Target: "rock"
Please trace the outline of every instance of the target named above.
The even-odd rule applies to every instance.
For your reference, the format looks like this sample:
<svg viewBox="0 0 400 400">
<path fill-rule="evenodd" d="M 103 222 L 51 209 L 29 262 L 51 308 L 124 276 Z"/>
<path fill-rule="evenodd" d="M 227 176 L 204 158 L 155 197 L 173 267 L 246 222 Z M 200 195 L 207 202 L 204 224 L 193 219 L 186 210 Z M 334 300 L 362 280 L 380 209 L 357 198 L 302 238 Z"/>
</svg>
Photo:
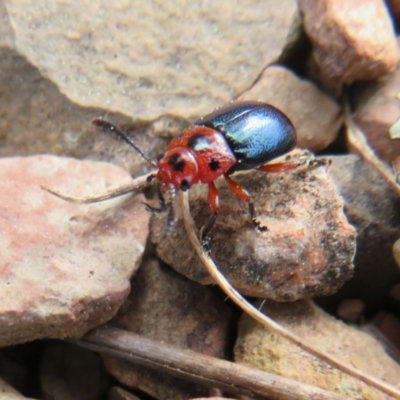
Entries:
<svg viewBox="0 0 400 400">
<path fill-rule="evenodd" d="M 392 299 L 390 295 L 390 290 L 392 286 L 400 281 L 400 271 L 395 262 L 392 251 L 393 244 L 400 236 L 400 200 L 398 195 L 381 175 L 367 162 L 354 155 L 332 157 L 333 162 L 329 169 L 329 174 L 335 183 L 344 201 L 346 215 L 350 223 L 357 229 L 357 252 L 354 262 L 356 267 L 354 276 L 341 288 L 337 294 L 329 298 L 318 300 L 324 305 L 336 305 L 342 299 L 354 298 L 361 299 L 366 305 L 365 311 L 368 316 L 383 308 L 390 307 L 400 310 L 400 304 Z"/>
<path fill-rule="evenodd" d="M 1 2 L 0 5 L 0 47 L 2 46 L 6 46 L 12 48 L 14 45 L 15 38 L 13 30 L 5 3 L 6 2 Z"/>
<path fill-rule="evenodd" d="M 103 400 L 106 392 L 111 385 L 111 379 L 107 374 L 105 370 L 100 356 L 92 352 L 67 343 L 57 342 L 48 345 L 43 355 L 40 370 L 41 386 L 45 399 L 70 400 Z"/>
<path fill-rule="evenodd" d="M 116 386 L 111 388 L 108 396 L 108 400 L 141 400 L 136 396 L 134 395 L 124 389 Z"/>
<path fill-rule="evenodd" d="M 400 156 L 399 156 L 395 158 L 392 164 L 393 168 L 393 172 L 395 176 L 396 180 L 399 185 L 400 181 Z"/>
<path fill-rule="evenodd" d="M 240 322 L 238 339 L 235 348 L 235 361 L 248 366 L 270 372 L 356 399 L 364 400 L 393 399 L 384 394 L 322 362 L 282 337 L 270 331 L 244 314 Z M 398 377 L 400 373 L 400 366 L 387 355 L 382 347 L 377 341 L 367 334 L 344 324 L 330 316 L 309 301 L 300 301 L 295 303 L 281 304 L 267 301 L 262 309 L 264 313 L 293 333 L 303 338 L 317 348 L 342 360 L 374 377 L 394 385 L 398 384 Z"/>
<path fill-rule="evenodd" d="M 391 313 L 385 312 L 381 312 L 376 316 L 375 316 L 372 322 L 373 326 L 378 329 L 380 333 L 384 336 L 383 345 L 387 345 L 387 351 L 398 363 L 400 360 L 399 358 L 400 354 L 400 322 L 399 318 L 395 315 Z M 376 332 L 373 328 L 372 333 Z M 379 335 L 377 335 L 379 340 Z"/>
<path fill-rule="evenodd" d="M 400 139 L 400 119 L 399 119 L 390 127 L 389 131 L 389 135 L 392 140 L 395 139 Z M 394 160 L 396 161 L 398 157 Z"/>
<path fill-rule="evenodd" d="M 134 121 L 121 115 L 96 108 L 87 108 L 74 104 L 63 95 L 55 85 L 41 75 L 40 72 L 15 52 L 0 47 L 0 103 L 4 104 L 0 116 L 0 157 L 41 153 L 63 155 L 99 161 L 111 162 L 127 170 L 134 176 L 140 175 L 149 171 L 149 165 L 130 147 L 111 135 L 93 127 L 90 122 L 95 118 L 104 117 L 125 129 L 149 157 L 155 159 L 167 146 L 172 137 L 181 132 L 190 123 L 182 118 L 164 115 L 148 123 Z"/>
<path fill-rule="evenodd" d="M 177 3 L 171 0 L 163 2 L 162 6 L 156 1 L 133 4 L 122 0 L 113 2 L 88 0 L 83 3 L 62 3 L 49 0 L 42 2 L 39 7 L 36 2 L 27 0 L 22 3 L 8 0 L 6 7 L 15 38 L 15 48 L 57 86 L 74 103 L 88 107 L 98 107 L 123 113 L 144 120 L 151 120 L 162 114 L 176 114 L 186 117 L 198 117 L 211 111 L 213 107 L 227 103 L 250 86 L 265 67 L 279 58 L 292 39 L 292 24 L 298 13 L 296 0 L 283 0 L 277 8 L 273 0 L 261 3 L 256 0 L 236 3 L 226 0 L 203 3 Z"/>
<path fill-rule="evenodd" d="M 353 323 L 358 322 L 364 310 L 365 306 L 362 300 L 356 299 L 344 299 L 340 303 L 336 313 L 337 316 L 346 322 Z"/>
<path fill-rule="evenodd" d="M 341 101 L 342 99 L 344 84 L 337 79 L 333 79 L 325 75 L 325 73 L 317 63 L 311 50 L 306 62 L 305 72 L 304 75 L 316 85 L 319 89 L 338 101 Z"/>
<path fill-rule="evenodd" d="M 268 231 L 261 234 L 251 225 L 247 213 L 247 206 L 236 199 L 221 180 L 216 181 L 221 197 L 221 207 L 219 216 L 211 234 L 211 255 L 220 270 L 233 286 L 246 295 L 273 299 L 277 301 L 293 301 L 299 298 L 333 293 L 348 279 L 352 276 L 355 247 L 355 231 L 348 223 L 343 213 L 342 202 L 324 167 L 320 167 L 313 170 L 305 171 L 300 169 L 289 172 L 270 174 L 254 171 L 234 175 L 234 179 L 241 183 L 251 194 L 258 212 L 258 218 L 261 224 L 268 227 Z M 156 246 L 156 251 L 160 258 L 188 278 L 204 284 L 212 283 L 211 278 L 194 252 L 185 231 L 178 206 L 176 206 L 177 218 L 172 234 L 167 231 L 166 213 L 153 216 L 151 220 L 151 240 Z M 210 216 L 205 185 L 196 185 L 190 190 L 191 208 L 197 227 L 201 227 Z"/>
<path fill-rule="evenodd" d="M 385 3 L 388 7 L 391 12 L 392 16 L 396 23 L 396 27 L 398 26 L 400 19 L 400 1 L 398 0 L 386 0 Z"/>
<path fill-rule="evenodd" d="M 127 300 L 111 324 L 140 335 L 185 349 L 190 349 L 200 353 L 220 358 L 226 358 L 225 351 L 227 344 L 231 314 L 228 305 L 206 288 L 179 275 L 174 271 L 163 265 L 156 259 L 148 259 L 132 280 L 132 290 Z M 124 385 L 142 391 L 156 399 L 180 399 L 185 400 L 191 397 L 203 397 L 209 393 L 207 388 L 156 372 L 141 366 L 135 366 L 125 361 L 109 356 L 104 356 L 106 366 L 110 373 Z"/>
<path fill-rule="evenodd" d="M 395 301 L 400 302 L 400 283 L 399 283 L 392 286 L 389 293 L 390 295 Z"/>
<path fill-rule="evenodd" d="M 338 104 L 321 91 L 311 82 L 296 77 L 292 72 L 285 68 L 277 66 L 271 66 L 266 69 L 253 87 L 241 95 L 237 100 L 242 101 L 255 99 L 266 102 L 273 105 L 282 111 L 290 118 L 296 129 L 297 133 L 299 147 L 309 149 L 313 151 L 321 151 L 336 139 L 339 129 L 344 121 Z"/>
<path fill-rule="evenodd" d="M 0 378 L 0 395 L 2 400 L 34 400 L 34 399 L 26 397 L 21 394 L 14 389 L 4 381 Z"/>
<path fill-rule="evenodd" d="M 354 119 L 357 124 L 365 134 L 371 147 L 384 160 L 390 163 L 394 161 L 400 155 L 400 140 L 394 140 L 390 138 L 389 130 L 398 119 L 400 115 L 400 102 L 398 96 L 400 92 L 400 67 L 398 67 L 394 73 L 377 82 L 361 83 L 356 86 L 352 95 L 352 101 L 355 112 Z"/>
<path fill-rule="evenodd" d="M 20 345 L 12 346 L 0 349 L 0 379 L 3 380 L 15 390 L 27 397 L 32 398 L 40 398 L 41 394 L 38 370 L 39 370 L 39 363 L 43 352 L 44 342 L 40 341 L 31 342 Z"/>
<path fill-rule="evenodd" d="M 400 239 L 397 239 L 393 245 L 392 251 L 393 249 L 393 255 L 398 267 L 400 268 Z"/>
<path fill-rule="evenodd" d="M 305 30 L 312 43 L 313 49 L 313 56 L 322 73 L 329 79 L 349 84 L 359 80 L 373 80 L 393 71 L 398 61 L 398 52 L 392 24 L 390 17 L 383 1 L 379 0 L 370 0 L 367 5 L 363 0 L 354 1 L 350 0 L 342 0 L 336 1 L 324 0 L 316 2 L 311 0 L 299 0 L 299 6 L 303 16 Z"/>
<path fill-rule="evenodd" d="M 56 197 L 41 189 L 41 185 L 74 196 L 102 193 L 107 189 L 128 183 L 131 179 L 127 173 L 108 164 L 85 162 L 51 156 L 38 156 L 23 158 L 8 158 L 0 160 L 0 222 L 1 230 L 0 243 L 2 280 L 0 286 L 0 347 L 42 338 L 80 337 L 90 329 L 107 321 L 113 317 L 127 296 L 130 288 L 129 279 L 139 266 L 147 236 L 148 216 L 141 203 L 144 197 L 138 196 L 126 202 L 124 197 L 90 205 L 73 204 Z"/>
</svg>

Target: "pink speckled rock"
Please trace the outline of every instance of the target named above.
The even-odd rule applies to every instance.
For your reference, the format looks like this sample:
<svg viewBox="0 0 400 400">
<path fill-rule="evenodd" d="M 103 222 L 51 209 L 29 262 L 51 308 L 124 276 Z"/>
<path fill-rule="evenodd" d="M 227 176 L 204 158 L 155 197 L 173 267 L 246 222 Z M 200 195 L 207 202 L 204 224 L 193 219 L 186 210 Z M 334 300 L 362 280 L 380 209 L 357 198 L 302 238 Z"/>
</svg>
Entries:
<svg viewBox="0 0 400 400">
<path fill-rule="evenodd" d="M 40 185 L 58 190 L 69 195 L 78 196 L 101 193 L 106 189 L 129 182 L 129 174 L 116 167 L 103 163 L 85 162 L 50 156 L 35 156 L 37 157 L 1 159 L 0 167 L 0 347 L 41 338 L 79 337 L 92 328 L 110 319 L 117 311 L 129 292 L 129 279 L 139 265 L 147 236 L 148 215 L 140 204 L 141 196 L 126 202 L 126 197 L 89 205 L 73 204 L 58 198 L 41 189 Z"/>
</svg>

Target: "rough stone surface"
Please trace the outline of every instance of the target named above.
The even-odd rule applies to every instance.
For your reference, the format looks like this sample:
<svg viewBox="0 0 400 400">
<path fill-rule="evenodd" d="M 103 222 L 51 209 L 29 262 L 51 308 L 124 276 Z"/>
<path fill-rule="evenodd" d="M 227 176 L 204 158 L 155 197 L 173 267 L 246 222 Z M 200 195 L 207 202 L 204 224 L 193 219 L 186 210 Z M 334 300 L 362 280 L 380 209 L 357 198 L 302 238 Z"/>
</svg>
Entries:
<svg viewBox="0 0 400 400">
<path fill-rule="evenodd" d="M 367 2 L 360 0 L 338 0 L 334 1 L 326 0 L 317 1 L 307 0 L 299 0 L 299 6 L 303 16 L 305 30 L 312 43 L 314 59 L 321 69 L 322 73 L 330 79 L 347 83 L 351 83 L 357 80 L 371 80 L 376 79 L 394 70 L 398 61 L 398 52 L 392 22 L 384 2 L 380 0 L 371 0 Z"/>
<path fill-rule="evenodd" d="M 25 158 L 8 158 L 0 160 L 0 246 L 2 279 L 0 285 L 0 347 L 41 338 L 79 337 L 92 328 L 112 318 L 128 294 L 130 288 L 129 279 L 139 266 L 147 236 L 148 214 L 143 210 L 141 195 L 125 203 L 126 197 L 89 205 L 73 204 L 58 198 L 41 189 L 41 185 L 75 196 L 101 193 L 112 187 L 127 183 L 131 180 L 127 173 L 108 164 L 85 162 L 51 156 L 37 156 Z"/>
<path fill-rule="evenodd" d="M 105 398 L 106 391 L 111 383 L 111 379 L 106 372 L 101 359 L 99 355 L 71 344 L 59 342 L 48 345 L 42 357 L 40 370 L 41 388 L 46 399 L 69 400 L 101 400 Z"/>
<path fill-rule="evenodd" d="M 235 348 L 235 360 L 240 363 L 269 372 L 277 374 L 334 392 L 339 393 L 354 399 L 364 400 L 393 399 L 386 395 L 320 361 L 287 340 L 271 332 L 244 314 L 240 322 L 238 339 Z M 389 357 L 383 348 L 377 341 L 367 334 L 344 324 L 330 316 L 310 302 L 304 301 L 287 304 L 279 304 L 269 301 L 263 307 L 263 312 L 292 332 L 321 350 L 346 362 L 355 367 L 389 383 L 397 385 L 400 372 L 400 366 Z"/>
<path fill-rule="evenodd" d="M 270 174 L 255 171 L 234 175 L 234 179 L 243 184 L 253 197 L 261 224 L 267 226 L 269 230 L 261 234 L 250 223 L 247 213 L 247 206 L 236 199 L 221 180 L 216 183 L 221 196 L 221 207 L 219 216 L 211 234 L 211 255 L 221 271 L 234 286 L 246 295 L 270 298 L 279 301 L 293 301 L 303 297 L 329 294 L 334 292 L 348 279 L 352 276 L 355 247 L 355 230 L 348 224 L 343 212 L 343 204 L 324 166 L 307 171 L 301 169 L 286 173 Z M 176 206 L 179 216 L 172 234 L 166 232 L 166 213 L 155 215 L 151 221 L 151 239 L 160 258 L 184 275 L 205 285 L 213 282 L 195 253 L 187 237 L 179 211 Z M 206 198 L 206 185 L 196 185 L 190 192 L 192 214 L 199 229 L 211 214 Z"/>
<path fill-rule="evenodd" d="M 181 348 L 188 349 L 219 358 L 226 358 L 225 350 L 227 343 L 231 313 L 228 305 L 206 288 L 181 276 L 155 259 L 148 259 L 132 280 L 132 289 L 128 298 L 117 315 L 110 323 L 124 329 L 149 338 L 171 344 Z M 180 399 L 185 400 L 192 397 L 199 397 L 208 395 L 207 388 L 159 373 L 141 366 L 137 367 L 122 360 L 108 356 L 104 356 L 106 366 L 111 374 L 126 386 L 135 388 L 147 393 L 154 398 L 161 399 Z"/>
<path fill-rule="evenodd" d="M 338 79 L 334 80 L 324 74 L 324 72 L 318 64 L 313 56 L 312 51 L 308 56 L 306 63 L 305 72 L 305 76 L 310 80 L 315 83 L 318 88 L 338 101 L 342 100 L 343 91 L 345 84 L 337 80 Z"/>
<path fill-rule="evenodd" d="M 94 128 L 89 122 L 95 118 L 103 117 L 120 125 L 151 158 L 155 159 L 167 146 L 172 137 L 181 132 L 190 123 L 184 119 L 167 115 L 145 124 L 133 121 L 119 114 L 107 112 L 102 109 L 78 106 L 66 98 L 53 83 L 43 77 L 39 71 L 15 52 L 0 47 L 0 103 L 4 105 L 0 111 L 0 157 L 41 153 L 63 155 L 99 161 L 111 162 L 127 170 L 135 177 L 150 170 L 148 164 L 130 147 L 111 135 Z"/>
<path fill-rule="evenodd" d="M 321 151 L 334 141 L 343 122 L 343 118 L 338 104 L 333 100 L 321 91 L 311 82 L 299 78 L 289 70 L 285 68 L 277 66 L 271 66 L 266 69 L 253 87 L 241 95 L 237 100 L 252 100 L 256 99 L 273 105 L 282 111 L 290 118 L 296 129 L 297 133 L 298 147 L 309 149 L 313 151 Z"/>
<path fill-rule="evenodd" d="M 231 100 L 252 84 L 265 66 L 278 60 L 286 46 L 290 45 L 292 23 L 298 14 L 296 0 L 283 0 L 277 8 L 273 0 L 264 1 L 248 0 L 235 3 L 228 0 L 209 2 L 163 1 L 151 1 L 134 4 L 125 0 L 111 2 L 88 0 L 84 2 L 70 3 L 28 0 L 18 1 L 8 0 L 6 4 L 15 37 L 15 47 L 72 100 L 81 105 L 99 107 L 121 112 L 142 119 L 151 119 L 166 113 L 197 117 Z"/>
<path fill-rule="evenodd" d="M 10 21 L 7 9 L 4 1 L 0 1 L 0 46 L 7 46 L 11 48 L 14 46 L 15 38 L 13 30 Z"/>
<path fill-rule="evenodd" d="M 394 140 L 390 138 L 389 130 L 394 123 L 399 119 L 400 113 L 400 102 L 399 98 L 400 88 L 400 66 L 394 73 L 377 82 L 364 83 L 357 85 L 352 97 L 355 113 L 354 117 L 355 121 L 365 134 L 371 146 L 381 158 L 388 162 L 392 162 L 400 155 L 400 140 Z"/>
<path fill-rule="evenodd" d="M 329 173 L 336 185 L 343 199 L 345 206 L 345 212 L 350 223 L 357 229 L 357 251 L 355 259 L 355 273 L 352 279 L 346 283 L 338 293 L 328 299 L 322 299 L 325 305 L 329 304 L 334 305 L 342 299 L 354 298 L 361 299 L 366 305 L 366 311 L 368 315 L 388 306 L 393 307 L 400 311 L 400 304 L 392 299 L 390 295 L 390 290 L 394 284 L 400 282 L 400 271 L 395 262 L 392 251 L 393 244 L 400 236 L 400 200 L 398 195 L 380 174 L 368 163 L 353 155 L 333 157 L 333 162 L 329 169 Z"/>
</svg>

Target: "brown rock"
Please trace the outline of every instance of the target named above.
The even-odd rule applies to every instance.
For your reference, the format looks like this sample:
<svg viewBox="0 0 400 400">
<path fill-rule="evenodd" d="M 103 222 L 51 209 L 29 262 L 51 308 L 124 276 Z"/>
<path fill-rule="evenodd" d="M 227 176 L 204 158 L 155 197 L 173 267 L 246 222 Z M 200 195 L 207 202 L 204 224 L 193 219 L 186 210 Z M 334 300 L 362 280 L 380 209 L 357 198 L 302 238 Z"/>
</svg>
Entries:
<svg viewBox="0 0 400 400">
<path fill-rule="evenodd" d="M 1 2 L 0 5 L 0 47 L 2 46 L 6 46 L 13 47 L 15 39 L 13 31 L 7 9 L 5 3 L 6 2 Z"/>
<path fill-rule="evenodd" d="M 73 204 L 58 198 L 41 189 L 40 184 L 70 195 L 81 196 L 103 192 L 107 188 L 127 183 L 131 180 L 128 174 L 116 167 L 103 163 L 82 162 L 50 156 L 37 156 L 26 158 L 10 158 L 0 160 L 0 222 L 1 230 L 0 243 L 2 280 L 0 286 L 0 317 L 3 322 L 0 326 L 0 347 L 41 338 L 79 337 L 92 328 L 103 323 L 113 317 L 128 294 L 130 288 L 129 279 L 139 266 L 147 236 L 148 215 L 143 209 L 141 195 L 126 203 L 124 198 L 89 205 Z"/>
<path fill-rule="evenodd" d="M 318 1 L 306 0 L 300 0 L 299 4 L 304 20 L 304 27 L 313 45 L 313 57 L 323 73 L 330 79 L 347 83 L 351 83 L 357 80 L 369 80 L 376 79 L 394 70 L 398 60 L 398 53 L 392 23 L 384 2 L 380 0 L 372 0 L 367 3 L 362 0 L 339 0 L 335 1 L 325 0 Z"/>
<path fill-rule="evenodd" d="M 306 63 L 305 72 L 305 76 L 310 80 L 315 83 L 318 88 L 324 92 L 329 95 L 334 99 L 339 100 L 343 93 L 344 84 L 338 78 L 334 79 L 330 77 L 326 76 L 325 71 L 321 69 L 321 66 L 316 62 L 312 52 L 308 56 Z"/>
<path fill-rule="evenodd" d="M 346 322 L 353 323 L 357 322 L 360 318 L 364 310 L 365 306 L 362 300 L 356 299 L 344 299 L 339 305 L 336 314 L 337 316 Z"/>
<path fill-rule="evenodd" d="M 400 1 L 398 0 L 386 0 L 385 2 L 390 10 L 394 20 L 396 21 L 396 25 L 398 26 L 400 19 Z"/>
<path fill-rule="evenodd" d="M 398 317 L 391 313 L 383 312 L 378 315 L 374 320 L 374 326 L 378 328 L 379 330 L 384 336 L 391 346 L 395 348 L 397 352 L 397 358 L 395 358 L 398 362 L 400 361 L 398 357 L 400 354 L 400 321 Z"/>
<path fill-rule="evenodd" d="M 353 278 L 347 282 L 339 292 L 329 299 L 323 299 L 324 304 L 336 304 L 342 299 L 355 298 L 360 299 L 366 304 L 366 313 L 370 314 L 388 306 L 400 309 L 399 303 L 395 302 L 389 294 L 392 286 L 400 281 L 400 271 L 393 257 L 392 248 L 393 244 L 400 236 L 400 200 L 398 195 L 381 175 L 367 162 L 354 155 L 332 157 L 333 162 L 329 169 L 329 173 L 336 185 L 343 199 L 345 206 L 345 212 L 350 223 L 357 229 L 357 252 L 354 262 L 356 266 Z"/>
<path fill-rule="evenodd" d="M 392 163 L 393 171 L 396 180 L 399 185 L 400 183 L 400 156 L 397 156 Z"/>
<path fill-rule="evenodd" d="M 400 283 L 399 283 L 392 286 L 389 293 L 390 295 L 395 301 L 400 302 Z"/>
<path fill-rule="evenodd" d="M 107 374 L 105 370 L 101 359 L 99 355 L 89 351 L 67 343 L 57 342 L 48 345 L 43 355 L 41 363 L 40 372 L 41 388 L 46 399 L 69 400 L 100 400 L 104 399 L 104 395 L 111 385 L 111 379 Z"/>
<path fill-rule="evenodd" d="M 108 400 L 141 400 L 136 396 L 132 394 L 124 389 L 116 386 L 111 388 L 108 396 Z"/>
<path fill-rule="evenodd" d="M 128 132 L 145 153 L 154 159 L 166 148 L 171 139 L 190 123 L 184 119 L 166 115 L 148 123 L 133 121 L 119 114 L 104 111 L 103 109 L 82 107 L 72 103 L 59 90 L 55 85 L 41 75 L 39 71 L 16 53 L 0 47 L 0 103 L 4 105 L 0 112 L 0 157 L 41 153 L 63 155 L 113 163 L 127 170 L 134 176 L 148 172 L 149 166 L 132 148 L 118 140 L 111 135 L 93 127 L 89 121 L 102 116 L 118 124 Z"/>
<path fill-rule="evenodd" d="M 355 113 L 354 117 L 355 121 L 365 134 L 370 145 L 382 159 L 392 163 L 400 154 L 400 140 L 394 140 L 390 138 L 389 130 L 398 119 L 400 115 L 400 102 L 398 95 L 400 92 L 400 66 L 395 72 L 378 82 L 364 83 L 357 85 L 352 97 Z"/>
<path fill-rule="evenodd" d="M 343 117 L 337 103 L 322 92 L 311 82 L 296 77 L 292 72 L 285 68 L 277 66 L 271 66 L 266 69 L 257 82 L 252 88 L 241 95 L 237 100 L 252 100 L 256 99 L 273 105 L 282 111 L 290 118 L 296 129 L 297 133 L 299 147 L 309 149 L 313 151 L 321 151 L 336 139 L 339 129 L 343 122 Z"/>
<path fill-rule="evenodd" d="M 234 175 L 234 179 L 243 184 L 253 197 L 261 224 L 267 226 L 269 230 L 262 234 L 254 229 L 249 220 L 246 205 L 238 201 L 221 181 L 216 182 L 221 195 L 221 205 L 220 214 L 211 233 L 211 254 L 219 269 L 234 286 L 246 295 L 269 298 L 279 301 L 291 301 L 304 297 L 321 295 L 335 292 L 352 275 L 353 267 L 352 262 L 355 249 L 355 231 L 348 223 L 343 213 L 342 202 L 324 167 L 308 171 L 296 170 L 291 172 L 272 174 L 253 171 Z M 172 234 L 166 231 L 167 222 L 165 213 L 153 217 L 151 221 L 151 241 L 156 244 L 157 254 L 167 263 L 171 265 L 179 272 L 191 279 L 208 285 L 212 282 L 189 242 L 177 206 L 178 218 Z M 190 190 L 192 213 L 198 227 L 202 226 L 210 215 L 204 185 L 197 185 Z"/>
<path fill-rule="evenodd" d="M 391 139 L 400 139 L 400 118 L 390 127 L 389 131 L 389 135 Z M 397 157 L 394 162 L 399 158 Z"/>
<path fill-rule="evenodd" d="M 179 275 L 174 271 L 163 265 L 156 259 L 150 259 L 145 263 L 132 280 L 132 288 L 131 293 L 116 317 L 112 320 L 112 324 L 129 331 L 182 348 L 188 349 L 219 358 L 225 358 L 231 313 L 228 305 L 218 298 L 206 288 Z M 180 399 L 185 400 L 191 397 L 199 397 L 208 395 L 207 388 L 159 373 L 143 367 L 138 367 L 116 358 L 105 356 L 106 366 L 111 374 L 126 386 L 138 389 L 157 399 Z"/>
<path fill-rule="evenodd" d="M 244 314 L 240 322 L 238 340 L 235 347 L 235 360 L 239 363 L 283 376 L 353 398 L 367 400 L 388 399 L 392 398 L 349 376 L 329 366 L 282 337 L 270 331 Z M 398 384 L 398 377 L 400 373 L 400 366 L 387 355 L 381 345 L 369 335 L 346 325 L 330 316 L 307 300 L 288 304 L 280 304 L 269 301 L 263 307 L 263 312 L 283 326 L 317 348 L 377 378 L 394 385 Z"/>
<path fill-rule="evenodd" d="M 400 239 L 397 239 L 393 245 L 393 255 L 396 262 L 399 268 L 400 268 Z"/>
<path fill-rule="evenodd" d="M 252 84 L 265 66 L 277 60 L 289 43 L 293 20 L 298 14 L 296 0 L 282 0 L 277 8 L 273 0 L 262 2 L 256 0 L 234 3 L 228 0 L 220 0 L 207 3 L 164 1 L 161 8 L 157 1 L 143 2 L 135 4 L 121 0 L 112 2 L 88 0 L 82 3 L 65 4 L 49 0 L 45 0 L 38 6 L 36 1 L 8 1 L 6 5 L 15 35 L 15 48 L 48 77 L 75 103 L 90 107 L 100 107 L 147 120 L 169 113 L 198 118 L 211 110 L 215 106 L 227 103 Z"/>
</svg>

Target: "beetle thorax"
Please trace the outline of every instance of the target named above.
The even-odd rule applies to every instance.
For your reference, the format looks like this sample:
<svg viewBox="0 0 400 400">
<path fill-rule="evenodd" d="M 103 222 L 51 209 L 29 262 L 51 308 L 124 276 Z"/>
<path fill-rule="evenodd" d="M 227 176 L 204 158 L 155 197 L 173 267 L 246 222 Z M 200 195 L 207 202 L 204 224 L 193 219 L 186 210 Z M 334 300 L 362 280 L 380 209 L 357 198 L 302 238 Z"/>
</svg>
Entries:
<svg viewBox="0 0 400 400">
<path fill-rule="evenodd" d="M 174 149 L 168 150 L 158 163 L 158 169 L 157 178 L 163 185 L 172 186 L 179 190 L 187 190 L 194 184 L 198 183 L 200 179 L 199 172 L 199 167 L 194 152 L 188 148 L 182 147 L 175 147 Z"/>
</svg>

